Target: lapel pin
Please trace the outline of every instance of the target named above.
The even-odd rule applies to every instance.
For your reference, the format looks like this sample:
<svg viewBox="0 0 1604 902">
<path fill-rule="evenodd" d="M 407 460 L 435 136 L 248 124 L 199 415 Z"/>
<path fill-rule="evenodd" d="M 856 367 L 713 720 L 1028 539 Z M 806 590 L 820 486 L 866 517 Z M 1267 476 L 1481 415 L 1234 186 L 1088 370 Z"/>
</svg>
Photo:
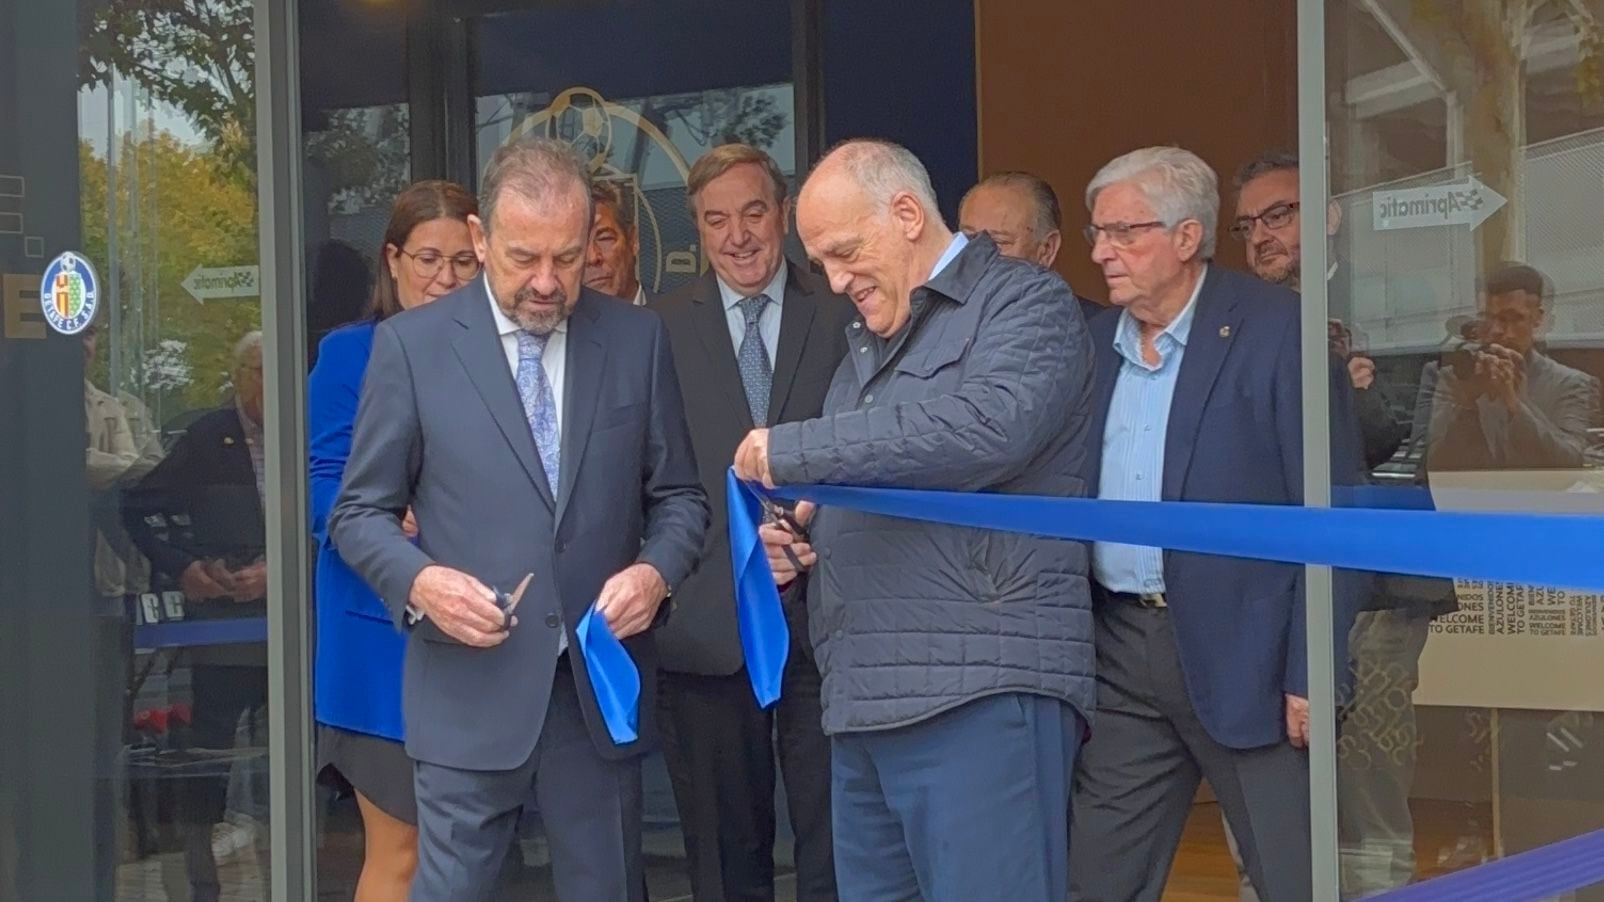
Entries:
<svg viewBox="0 0 1604 902">
<path fill-rule="evenodd" d="M 1220 327 L 1219 334 L 1221 338 L 1229 338 L 1231 334 L 1231 328 L 1228 324 Z"/>
<path fill-rule="evenodd" d="M 236 443 L 233 438 L 228 436 L 224 436 L 223 442 L 225 446 L 230 446 Z"/>
</svg>

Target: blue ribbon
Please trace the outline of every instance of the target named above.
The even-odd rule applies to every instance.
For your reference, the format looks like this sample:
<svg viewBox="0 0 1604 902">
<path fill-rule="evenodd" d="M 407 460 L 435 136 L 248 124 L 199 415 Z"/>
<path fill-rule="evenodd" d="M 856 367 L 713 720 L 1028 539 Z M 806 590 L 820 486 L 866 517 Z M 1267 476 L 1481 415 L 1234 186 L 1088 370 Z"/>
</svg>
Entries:
<svg viewBox="0 0 1604 902">
<path fill-rule="evenodd" d="M 622 745 L 634 742 L 638 737 L 638 718 L 641 683 L 639 671 L 629 653 L 603 620 L 598 617 L 593 603 L 577 624 L 576 632 L 583 654 L 584 664 L 599 709 L 609 733 L 615 744 Z"/>
<path fill-rule="evenodd" d="M 1181 551 L 1379 572 L 1604 591 L 1604 517 L 1576 514 L 1474 513 L 1405 509 L 1315 508 L 1297 506 L 1183 502 L 1146 502 L 811 485 L 765 490 L 737 479 L 729 474 L 730 533 L 741 637 L 756 698 L 765 707 L 777 699 L 789 638 L 764 551 L 755 531 L 761 520 L 760 492 L 773 497 L 922 521 L 1088 541 L 1122 543 Z M 1404 489 L 1409 507 L 1419 508 L 1421 491 Z M 1349 493 L 1351 500 L 1373 500 L 1386 495 Z"/>
<path fill-rule="evenodd" d="M 1386 902 L 1534 902 L 1604 881 L 1604 831 L 1596 831 L 1496 860 L 1371 897 Z"/>
<path fill-rule="evenodd" d="M 727 474 L 727 501 L 732 564 L 737 606 L 737 620 L 747 671 L 759 707 L 767 708 L 779 699 L 783 674 L 790 646 L 789 634 L 778 591 L 757 529 L 763 518 L 760 498 L 747 484 L 737 478 L 732 467 Z"/>
</svg>

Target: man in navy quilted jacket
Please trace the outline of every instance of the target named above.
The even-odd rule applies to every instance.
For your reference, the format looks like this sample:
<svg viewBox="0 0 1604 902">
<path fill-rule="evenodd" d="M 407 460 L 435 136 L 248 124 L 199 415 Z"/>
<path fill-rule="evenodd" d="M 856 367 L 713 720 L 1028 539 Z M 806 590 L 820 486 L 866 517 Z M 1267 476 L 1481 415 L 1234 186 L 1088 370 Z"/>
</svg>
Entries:
<svg viewBox="0 0 1604 902">
<path fill-rule="evenodd" d="M 803 504 L 796 515 L 811 539 L 774 525 L 763 529 L 778 582 L 789 582 L 798 564 L 816 571 L 809 583 L 810 632 L 823 678 L 823 726 L 832 739 L 832 798 L 839 893 L 844 900 L 1063 900 L 1067 895 L 1068 783 L 1093 707 L 1093 658 L 1087 547 L 1079 542 L 931 524 Z M 736 454 L 737 474 L 772 484 L 828 483 L 1003 494 L 1082 496 L 1089 430 L 1091 353 L 1081 309 L 1061 278 L 1038 266 L 1003 256 L 988 235 L 956 236 L 942 220 L 927 172 L 913 153 L 890 143 L 859 140 L 840 145 L 820 162 L 800 192 L 797 217 L 800 238 L 835 290 L 853 300 L 859 315 L 847 326 L 848 355 L 834 376 L 821 417 L 752 431 Z"/>
</svg>

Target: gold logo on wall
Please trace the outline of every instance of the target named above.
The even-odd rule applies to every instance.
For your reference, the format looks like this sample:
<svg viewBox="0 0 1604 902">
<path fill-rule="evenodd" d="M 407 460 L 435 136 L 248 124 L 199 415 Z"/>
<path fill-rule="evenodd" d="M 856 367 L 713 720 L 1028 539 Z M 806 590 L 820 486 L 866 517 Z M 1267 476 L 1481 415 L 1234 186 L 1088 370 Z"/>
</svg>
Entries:
<svg viewBox="0 0 1604 902">
<path fill-rule="evenodd" d="M 567 141 L 587 164 L 593 178 L 618 184 L 623 197 L 633 199 L 641 245 L 640 278 L 650 291 L 661 291 L 666 274 L 696 274 L 699 265 L 694 226 L 685 207 L 683 191 L 690 167 L 671 139 L 661 129 L 625 105 L 609 102 L 593 89 L 576 85 L 560 93 L 547 107 L 528 116 L 512 130 L 507 141 L 533 135 Z M 678 178 L 677 204 L 658 210 L 642 187 L 642 172 L 636 171 L 655 149 L 672 167 Z"/>
</svg>

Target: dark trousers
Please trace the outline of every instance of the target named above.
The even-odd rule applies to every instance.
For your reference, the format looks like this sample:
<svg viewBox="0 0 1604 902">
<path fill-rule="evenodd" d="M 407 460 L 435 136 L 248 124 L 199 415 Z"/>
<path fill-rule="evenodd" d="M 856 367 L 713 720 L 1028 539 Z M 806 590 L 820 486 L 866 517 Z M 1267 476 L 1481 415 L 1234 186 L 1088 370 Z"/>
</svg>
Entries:
<svg viewBox="0 0 1604 902">
<path fill-rule="evenodd" d="M 1220 803 L 1253 884 L 1264 902 L 1308 900 L 1311 889 L 1310 826 L 1307 755 L 1284 741 L 1248 751 L 1226 747 L 1210 737 L 1196 715 L 1186 688 L 1168 610 L 1105 598 L 1096 607 L 1098 711 L 1094 735 L 1084 751 L 1075 775 L 1070 899 L 1074 902 L 1159 902 L 1201 778 L 1207 779 Z"/>
<path fill-rule="evenodd" d="M 641 848 L 642 806 L 640 758 L 612 761 L 599 756 L 585 725 L 567 655 L 560 657 L 547 714 L 533 754 L 522 766 L 509 771 L 469 771 L 416 761 L 415 782 L 419 820 L 419 865 L 409 894 L 412 902 L 475 902 L 492 898 L 524 802 L 534 796 L 542 813 L 558 898 L 564 902 L 644 902 L 644 872 Z"/>
<path fill-rule="evenodd" d="M 771 710 L 758 709 L 746 671 L 724 677 L 664 672 L 659 682 L 663 716 L 658 719 L 684 836 L 693 897 L 698 902 L 769 902 L 774 899 L 775 786 L 777 753 L 793 833 L 798 902 L 828 902 L 837 898 L 832 848 L 830 805 L 830 745 L 821 728 L 820 675 L 794 637 L 779 701 Z"/>
<path fill-rule="evenodd" d="M 1018 692 L 984 697 L 910 726 L 878 731 L 846 733 L 833 736 L 833 795 L 838 876 L 843 902 L 987 902 L 1062 902 L 1067 892 L 1069 783 L 1084 729 L 1074 708 L 1055 699 Z"/>
</svg>

